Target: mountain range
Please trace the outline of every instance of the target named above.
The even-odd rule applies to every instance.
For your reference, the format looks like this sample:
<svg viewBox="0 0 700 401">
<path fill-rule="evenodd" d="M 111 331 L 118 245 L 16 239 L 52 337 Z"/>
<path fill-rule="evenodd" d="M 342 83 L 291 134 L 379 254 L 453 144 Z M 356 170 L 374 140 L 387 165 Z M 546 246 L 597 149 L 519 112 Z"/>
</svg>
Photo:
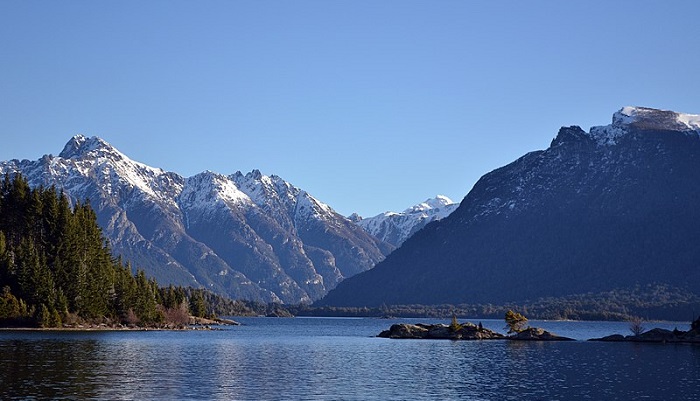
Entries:
<svg viewBox="0 0 700 401">
<path fill-rule="evenodd" d="M 454 211 L 459 205 L 444 195 L 438 195 L 434 198 L 428 199 L 401 212 L 393 212 L 389 211 L 369 218 L 363 218 L 356 214 L 349 216 L 349 219 L 355 222 L 369 233 L 374 236 L 397 247 L 401 245 L 404 241 L 431 222 L 442 219 Z"/>
<path fill-rule="evenodd" d="M 532 152 L 503 167 L 486 174 L 478 181 L 453 213 L 419 231 L 373 269 L 346 280 L 316 304 L 335 306 L 371 306 L 407 304 L 499 304 L 631 288 L 653 284 L 676 287 L 700 294 L 700 249 L 695 241 L 700 237 L 700 116 L 640 107 L 626 107 L 614 113 L 611 124 L 584 130 L 577 126 L 562 127 L 547 149 Z"/>
<path fill-rule="evenodd" d="M 258 171 L 225 175 L 207 171 L 188 178 L 134 161 L 100 138 L 79 135 L 72 138 L 58 156 L 46 155 L 38 160 L 12 160 L 0 163 L 0 173 L 21 173 L 31 186 L 54 187 L 68 196 L 73 202 L 88 199 L 115 255 L 119 255 L 162 283 L 207 288 L 230 297 L 264 302 L 307 303 L 320 298 L 344 279 L 371 268 L 393 250 L 394 246 L 378 239 L 309 194 L 275 175 L 267 176 Z"/>
</svg>

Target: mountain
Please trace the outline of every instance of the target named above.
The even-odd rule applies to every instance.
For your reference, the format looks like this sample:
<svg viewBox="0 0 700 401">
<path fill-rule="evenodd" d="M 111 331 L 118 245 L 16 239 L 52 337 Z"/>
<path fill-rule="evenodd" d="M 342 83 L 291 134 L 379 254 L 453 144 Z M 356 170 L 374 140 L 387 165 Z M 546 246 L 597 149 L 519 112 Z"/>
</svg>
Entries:
<svg viewBox="0 0 700 401">
<path fill-rule="evenodd" d="M 577 126 L 563 127 L 547 149 L 529 153 L 508 165 L 483 176 L 451 215 L 419 231 L 373 269 L 343 282 L 317 304 L 337 306 L 368 306 L 386 304 L 502 303 L 607 291 L 651 284 L 672 286 L 700 293 L 700 249 L 696 242 L 700 235 L 700 116 L 639 107 L 625 107 L 613 115 L 612 125 L 592 127 L 588 133 Z"/>
<path fill-rule="evenodd" d="M 318 299 L 342 280 L 372 267 L 394 248 L 371 236 L 313 196 L 276 176 L 266 176 L 256 170 L 245 175 L 239 172 L 227 176 L 208 171 L 188 178 L 134 161 L 98 137 L 87 138 L 79 135 L 72 138 L 58 156 L 47 155 L 36 161 L 14 160 L 0 163 L 0 173 L 21 173 L 32 186 L 54 186 L 75 201 L 89 199 L 113 251 L 157 279 L 159 283 L 204 287 L 233 298 L 269 302 L 300 303 Z"/>
<path fill-rule="evenodd" d="M 386 242 L 398 247 L 408 238 L 424 227 L 430 222 L 444 218 L 454 211 L 459 206 L 447 197 L 442 195 L 438 195 L 419 204 L 411 207 L 401 212 L 387 212 L 368 218 L 362 218 L 356 214 L 351 215 L 349 219 L 355 222 L 366 231 L 372 235 Z"/>
</svg>

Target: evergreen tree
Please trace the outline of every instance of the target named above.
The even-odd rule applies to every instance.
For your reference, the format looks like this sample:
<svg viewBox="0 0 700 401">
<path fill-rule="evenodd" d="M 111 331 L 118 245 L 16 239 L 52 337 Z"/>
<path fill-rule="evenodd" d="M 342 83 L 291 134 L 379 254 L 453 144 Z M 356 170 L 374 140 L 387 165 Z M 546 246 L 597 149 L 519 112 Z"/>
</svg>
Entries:
<svg viewBox="0 0 700 401">
<path fill-rule="evenodd" d="M 11 292 L 9 286 L 5 286 L 2 291 L 2 295 L 0 298 L 0 319 L 17 319 L 21 317 L 21 313 L 20 304 L 18 300 Z"/>
<path fill-rule="evenodd" d="M 134 311 L 138 317 L 142 322 L 151 323 L 158 321 L 158 314 L 156 308 L 156 304 L 155 295 L 150 284 L 142 270 L 138 270 L 136 277 L 136 299 Z"/>
<path fill-rule="evenodd" d="M 80 319 L 96 321 L 105 318 L 115 318 L 127 323 L 160 324 L 168 311 L 175 313 L 178 322 L 186 322 L 188 306 L 196 316 L 203 317 L 208 314 L 209 302 L 223 302 L 205 291 L 172 286 L 160 288 L 154 279 L 149 279 L 141 269 L 134 276 L 130 265 L 112 257 L 108 244 L 97 222 L 97 215 L 87 202 L 77 201 L 72 209 L 69 200 L 63 193 L 58 193 L 55 187 L 30 189 L 26 180 L 20 175 L 11 176 L 6 174 L 0 184 L 0 308 L 0 320 L 14 324 L 18 322 L 33 322 L 42 327 L 60 327 L 63 321 L 74 322 Z"/>
<path fill-rule="evenodd" d="M 206 306 L 203 295 L 201 290 L 196 290 L 192 292 L 189 303 L 189 308 L 192 315 L 194 316 L 204 318 L 207 314 Z"/>
<path fill-rule="evenodd" d="M 45 328 L 52 327 L 51 316 L 49 309 L 45 304 L 41 304 L 40 308 L 38 308 L 36 318 L 36 322 L 40 327 Z"/>
</svg>

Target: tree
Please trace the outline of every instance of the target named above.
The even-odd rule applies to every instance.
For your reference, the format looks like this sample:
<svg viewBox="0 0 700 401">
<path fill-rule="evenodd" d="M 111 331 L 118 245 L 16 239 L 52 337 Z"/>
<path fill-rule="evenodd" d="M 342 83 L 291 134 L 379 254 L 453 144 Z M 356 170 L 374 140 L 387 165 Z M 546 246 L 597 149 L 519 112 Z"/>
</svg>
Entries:
<svg viewBox="0 0 700 401">
<path fill-rule="evenodd" d="M 508 329 L 507 334 L 518 333 L 524 330 L 526 326 L 528 319 L 520 313 L 515 312 L 509 309 L 505 314 L 506 329 Z"/>
<path fill-rule="evenodd" d="M 463 327 L 458 323 L 457 319 L 456 314 L 453 313 L 452 319 L 451 323 L 449 327 L 452 332 L 456 332 L 458 331 Z"/>
<path fill-rule="evenodd" d="M 39 326 L 43 328 L 52 327 L 51 314 L 48 307 L 42 303 L 40 309 L 38 309 L 36 317 L 36 321 Z"/>
<path fill-rule="evenodd" d="M 189 302 L 189 308 L 192 315 L 198 317 L 202 318 L 206 316 L 207 310 L 206 312 L 206 307 L 203 295 L 201 290 L 195 290 L 191 295 Z"/>
<path fill-rule="evenodd" d="M 636 317 L 633 317 L 629 320 L 630 324 L 629 329 L 632 333 L 634 336 L 638 336 L 642 334 L 645 330 L 645 328 L 642 323 L 643 323 L 643 320 L 639 317 L 634 316 Z"/>
<path fill-rule="evenodd" d="M 170 308 L 165 308 L 164 310 L 165 322 L 173 325 L 176 327 L 182 327 L 186 326 L 189 322 L 190 316 L 188 306 L 186 302 L 182 302 L 180 305 Z"/>
<path fill-rule="evenodd" d="M 21 313 L 20 304 L 18 300 L 11 292 L 9 286 L 4 286 L 2 292 L 2 296 L 0 299 L 0 319 L 17 319 L 21 317 Z"/>
<path fill-rule="evenodd" d="M 204 317 L 212 313 L 212 303 L 221 301 L 206 290 L 185 289 L 172 286 L 162 289 L 154 279 L 148 279 L 143 271 L 139 270 L 134 274 L 130 265 L 113 256 L 97 220 L 97 215 L 87 201 L 76 201 L 72 208 L 69 199 L 54 188 L 30 188 L 26 180 L 19 174 L 12 176 L 6 173 L 4 180 L 0 179 L 0 318 L 6 324 L 35 323 L 43 327 L 61 326 L 62 322 L 71 325 L 81 321 L 100 322 L 106 319 L 117 319 L 130 324 L 161 324 L 168 310 L 170 320 L 185 325 L 188 319 L 188 306 L 196 316 Z"/>
<path fill-rule="evenodd" d="M 154 293 L 153 293 L 151 285 L 145 275 L 144 271 L 138 270 L 136 278 L 136 290 L 135 307 L 133 311 L 143 323 L 152 323 L 158 320 L 158 312 L 156 306 L 157 306 Z"/>
</svg>

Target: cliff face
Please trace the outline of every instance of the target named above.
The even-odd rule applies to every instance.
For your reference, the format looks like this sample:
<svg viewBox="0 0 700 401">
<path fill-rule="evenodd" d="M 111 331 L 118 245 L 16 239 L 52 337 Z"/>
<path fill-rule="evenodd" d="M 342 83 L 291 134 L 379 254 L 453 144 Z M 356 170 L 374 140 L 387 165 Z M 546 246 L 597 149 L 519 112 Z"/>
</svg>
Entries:
<svg viewBox="0 0 700 401">
<path fill-rule="evenodd" d="M 496 303 L 602 291 L 650 283 L 662 283 L 697 290 L 700 286 L 700 249 L 694 243 L 700 232 L 700 212 L 696 202 L 700 197 L 700 117 L 644 108 L 624 108 L 613 116 L 613 124 L 584 131 L 578 127 L 562 128 L 547 150 L 530 153 L 508 165 L 483 176 L 451 215 L 417 233 L 374 269 L 345 281 L 319 303 L 327 305 L 350 305 L 470 303 Z"/>
</svg>

